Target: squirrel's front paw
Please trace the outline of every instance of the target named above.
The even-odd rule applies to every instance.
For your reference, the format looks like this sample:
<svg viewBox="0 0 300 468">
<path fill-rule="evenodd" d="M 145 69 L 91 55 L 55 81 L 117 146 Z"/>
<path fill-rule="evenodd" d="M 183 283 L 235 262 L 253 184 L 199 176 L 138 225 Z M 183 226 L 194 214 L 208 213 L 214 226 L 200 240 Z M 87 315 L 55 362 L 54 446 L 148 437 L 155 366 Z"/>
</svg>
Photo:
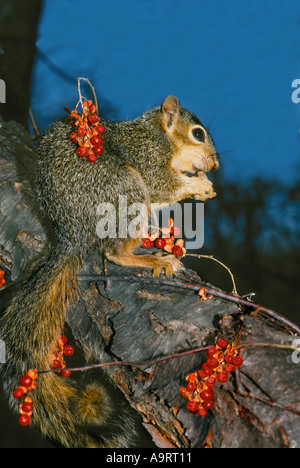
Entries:
<svg viewBox="0 0 300 468">
<path fill-rule="evenodd" d="M 173 255 L 164 255 L 166 256 L 157 257 L 159 256 L 154 256 L 155 259 L 153 267 L 153 274 L 154 278 L 159 276 L 162 269 L 164 269 L 166 273 L 166 276 L 171 276 L 176 272 L 184 268 L 182 263 Z"/>
<path fill-rule="evenodd" d="M 197 200 L 206 201 L 204 200 L 215 198 L 217 194 L 214 190 L 212 182 L 206 177 L 205 173 L 201 172 L 197 173 L 198 177 L 196 179 L 198 183 L 198 189 L 194 196 L 194 199 Z"/>
</svg>

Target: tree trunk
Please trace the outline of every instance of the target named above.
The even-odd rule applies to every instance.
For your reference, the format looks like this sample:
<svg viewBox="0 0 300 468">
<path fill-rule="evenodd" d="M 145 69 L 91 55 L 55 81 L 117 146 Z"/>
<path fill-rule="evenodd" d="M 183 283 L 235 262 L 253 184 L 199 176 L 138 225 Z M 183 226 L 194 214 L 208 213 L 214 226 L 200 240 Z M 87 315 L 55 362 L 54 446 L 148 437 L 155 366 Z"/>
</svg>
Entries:
<svg viewBox="0 0 300 468">
<path fill-rule="evenodd" d="M 295 337 L 295 329 L 268 315 L 262 310 L 240 305 L 216 296 L 204 301 L 192 290 L 170 284 L 153 284 L 149 273 L 140 269 L 126 269 L 108 262 L 106 274 L 111 281 L 96 276 L 104 274 L 103 261 L 97 252 L 87 260 L 81 274 L 80 296 L 68 314 L 68 323 L 78 347 L 83 350 L 86 364 L 119 361 L 142 363 L 177 354 L 207 345 L 214 345 L 218 336 L 225 336 L 230 342 L 238 335 L 241 342 L 269 343 L 279 345 L 291 345 Z M 300 401 L 299 376 L 300 365 L 292 362 L 292 350 L 269 346 L 247 346 L 242 351 L 244 363 L 240 370 L 231 375 L 226 383 L 215 385 L 214 407 L 205 418 L 190 413 L 186 408 L 187 400 L 180 395 L 179 388 L 187 383 L 185 378 L 188 373 L 197 371 L 206 359 L 206 352 L 197 352 L 147 365 L 112 365 L 104 368 L 113 383 L 119 388 L 130 405 L 142 418 L 142 424 L 158 447 L 194 448 L 199 447 L 298 447 L 300 442 L 299 425 L 300 406 L 295 403 Z M 24 128 L 18 123 L 1 121 L 0 136 L 0 268 L 5 270 L 7 282 L 1 293 L 1 309 L 5 307 L 10 294 L 51 246 L 53 242 L 50 225 L 39 209 L 33 187 L 32 177 L 36 159 L 36 149 Z M 178 274 L 174 280 L 210 288 L 190 269 Z"/>
</svg>

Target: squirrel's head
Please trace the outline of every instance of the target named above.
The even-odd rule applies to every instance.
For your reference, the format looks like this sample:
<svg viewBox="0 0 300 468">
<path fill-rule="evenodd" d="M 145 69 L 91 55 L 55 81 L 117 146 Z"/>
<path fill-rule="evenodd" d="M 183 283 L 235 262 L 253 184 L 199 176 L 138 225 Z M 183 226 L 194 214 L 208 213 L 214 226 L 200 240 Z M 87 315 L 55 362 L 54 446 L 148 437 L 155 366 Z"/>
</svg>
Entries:
<svg viewBox="0 0 300 468">
<path fill-rule="evenodd" d="M 200 172 L 204 173 L 211 170 L 217 170 L 219 166 L 219 158 L 213 141 L 209 133 L 197 117 L 186 109 L 181 108 L 179 101 L 176 96 L 168 96 L 163 103 L 161 110 L 162 114 L 161 119 L 161 124 L 162 128 L 166 134 L 174 149 L 171 164 L 172 168 L 179 172 L 194 175 Z"/>
</svg>

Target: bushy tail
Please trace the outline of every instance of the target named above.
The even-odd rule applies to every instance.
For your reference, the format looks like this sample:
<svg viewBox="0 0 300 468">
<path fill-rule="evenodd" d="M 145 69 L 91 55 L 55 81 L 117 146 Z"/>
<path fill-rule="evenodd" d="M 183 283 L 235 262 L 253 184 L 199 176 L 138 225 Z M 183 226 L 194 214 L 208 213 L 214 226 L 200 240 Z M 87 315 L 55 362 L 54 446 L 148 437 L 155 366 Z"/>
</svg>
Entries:
<svg viewBox="0 0 300 468">
<path fill-rule="evenodd" d="M 41 264 L 37 272 L 14 298 L 0 321 L 0 338 L 5 341 L 6 353 L 6 364 L 0 365 L 5 393 L 9 396 L 11 406 L 18 411 L 19 401 L 12 396 L 13 391 L 19 384 L 19 378 L 31 368 L 41 370 L 49 369 L 53 360 L 54 344 L 58 341 L 65 324 L 67 308 L 77 294 L 78 288 L 78 273 L 80 265 L 79 258 L 57 247 L 46 261 Z M 127 447 L 130 441 L 116 430 L 112 436 L 103 437 L 104 433 L 110 434 L 104 425 L 110 418 L 113 405 L 104 387 L 94 383 L 82 387 L 53 373 L 39 375 L 37 382 L 37 389 L 33 391 L 34 406 L 32 422 L 42 434 L 64 447 Z M 130 427 L 126 434 L 134 434 L 134 428 Z M 124 421 L 118 425 L 124 430 Z M 98 429 L 100 425 L 104 429 L 99 433 Z M 130 425 L 130 421 L 125 422 Z"/>
</svg>

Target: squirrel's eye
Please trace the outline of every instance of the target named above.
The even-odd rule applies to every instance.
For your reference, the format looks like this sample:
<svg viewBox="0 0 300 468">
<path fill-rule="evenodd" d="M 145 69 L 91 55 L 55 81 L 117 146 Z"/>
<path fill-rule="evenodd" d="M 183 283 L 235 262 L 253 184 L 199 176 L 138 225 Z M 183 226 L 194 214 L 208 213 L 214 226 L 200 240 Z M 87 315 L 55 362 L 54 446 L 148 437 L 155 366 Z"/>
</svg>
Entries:
<svg viewBox="0 0 300 468">
<path fill-rule="evenodd" d="M 201 142 L 204 142 L 205 140 L 205 134 L 204 130 L 200 127 L 197 127 L 192 130 L 193 137 L 197 140 Z"/>
</svg>

